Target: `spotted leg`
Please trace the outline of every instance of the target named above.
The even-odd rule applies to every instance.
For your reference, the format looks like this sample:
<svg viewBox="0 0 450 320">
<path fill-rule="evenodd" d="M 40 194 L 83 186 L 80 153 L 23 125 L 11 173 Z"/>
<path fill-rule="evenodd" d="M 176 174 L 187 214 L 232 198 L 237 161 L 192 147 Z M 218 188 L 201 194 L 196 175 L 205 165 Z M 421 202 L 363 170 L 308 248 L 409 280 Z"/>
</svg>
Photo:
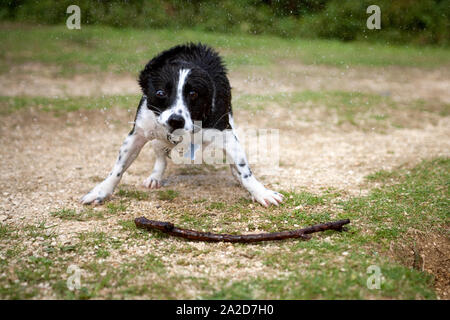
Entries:
<svg viewBox="0 0 450 320">
<path fill-rule="evenodd" d="M 134 129 L 127 137 L 121 146 L 117 160 L 112 170 L 106 179 L 95 187 L 79 201 L 83 204 L 101 204 L 110 196 L 121 179 L 123 174 L 136 158 L 142 148 L 148 140 L 144 135 L 140 134 Z"/>
<path fill-rule="evenodd" d="M 240 144 L 238 139 L 232 130 L 225 130 L 223 132 L 224 138 L 220 140 L 225 142 L 224 148 L 227 155 L 227 161 L 231 159 L 231 166 L 233 174 L 247 190 L 251 195 L 254 201 L 255 200 L 265 207 L 269 206 L 270 204 L 277 205 L 283 201 L 283 195 L 279 193 L 266 188 L 259 182 L 253 174 L 250 168 L 244 151 Z M 204 141 L 208 140 L 207 135 L 204 135 Z"/>
<path fill-rule="evenodd" d="M 167 151 L 169 150 L 174 146 L 170 146 L 166 143 L 160 140 L 152 140 L 152 146 L 155 152 L 156 159 L 153 170 L 151 174 L 142 184 L 146 187 L 152 189 L 160 188 L 161 186 L 162 177 L 166 168 L 167 164 Z"/>
<path fill-rule="evenodd" d="M 230 166 L 231 172 L 234 178 L 240 183 L 241 183 L 241 180 L 239 176 L 238 171 L 235 164 L 230 164 Z"/>
</svg>

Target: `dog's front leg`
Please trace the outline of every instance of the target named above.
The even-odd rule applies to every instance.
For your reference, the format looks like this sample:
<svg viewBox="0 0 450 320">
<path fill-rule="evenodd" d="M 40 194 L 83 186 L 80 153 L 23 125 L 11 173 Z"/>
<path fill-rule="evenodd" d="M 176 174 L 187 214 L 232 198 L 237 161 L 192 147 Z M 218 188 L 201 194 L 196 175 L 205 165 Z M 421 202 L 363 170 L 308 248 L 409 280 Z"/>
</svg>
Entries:
<svg viewBox="0 0 450 320">
<path fill-rule="evenodd" d="M 117 160 L 112 170 L 106 179 L 95 187 L 81 199 L 81 204 L 101 204 L 110 196 L 121 179 L 123 174 L 136 158 L 142 148 L 149 139 L 135 130 L 133 130 L 127 137 L 121 146 Z"/>
<path fill-rule="evenodd" d="M 265 207 L 269 206 L 270 204 L 277 205 L 283 201 L 283 195 L 279 193 L 266 188 L 256 178 L 253 174 L 250 168 L 244 151 L 234 133 L 228 129 L 222 132 L 224 138 L 219 140 L 225 142 L 225 149 L 227 156 L 227 160 L 231 159 L 232 170 L 236 170 L 233 174 L 247 190 L 251 194 L 252 198 Z M 209 138 L 204 135 L 204 140 L 209 140 Z"/>
<path fill-rule="evenodd" d="M 148 188 L 153 189 L 160 188 L 162 184 L 162 178 L 167 165 L 167 152 L 172 149 L 173 146 L 170 146 L 166 143 L 160 140 L 152 140 L 152 146 L 155 152 L 156 158 L 153 170 L 150 176 L 145 180 L 144 179 L 143 185 Z"/>
</svg>

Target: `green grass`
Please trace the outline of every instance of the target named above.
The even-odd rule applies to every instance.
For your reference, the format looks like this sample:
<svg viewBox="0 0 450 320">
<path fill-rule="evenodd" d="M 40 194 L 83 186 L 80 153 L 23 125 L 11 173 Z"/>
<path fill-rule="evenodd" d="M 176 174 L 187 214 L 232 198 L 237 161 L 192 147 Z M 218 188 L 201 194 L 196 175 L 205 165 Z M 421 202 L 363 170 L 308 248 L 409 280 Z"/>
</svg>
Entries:
<svg viewBox="0 0 450 320">
<path fill-rule="evenodd" d="M 104 218 L 103 211 L 97 211 L 92 208 L 85 209 L 78 212 L 74 209 L 71 209 L 63 208 L 58 210 L 50 212 L 50 216 L 51 215 L 58 218 L 62 220 L 66 220 L 85 221 L 95 219 L 100 219 Z M 111 205 L 113 204 L 108 204 Z"/>
<path fill-rule="evenodd" d="M 149 254 L 144 257 L 144 270 L 157 272 L 159 274 L 163 273 L 167 270 L 165 270 L 165 265 L 161 260 L 160 258 L 153 254 Z"/>
<path fill-rule="evenodd" d="M 353 197 L 347 200 L 342 200 L 339 193 L 329 192 L 317 195 L 306 192 L 294 193 L 283 192 L 286 200 L 281 206 L 287 210 L 275 215 L 269 210 L 262 212 L 268 221 L 264 226 L 269 230 L 292 227 L 294 224 L 303 225 L 318 223 L 332 219 L 341 219 L 348 218 L 355 222 L 351 226 L 355 242 L 374 243 L 388 246 L 392 241 L 405 236 L 409 228 L 429 232 L 439 232 L 440 227 L 450 223 L 450 194 L 449 190 L 450 180 L 450 158 L 438 158 L 437 159 L 424 161 L 411 170 L 401 169 L 390 171 L 380 171 L 368 176 L 371 180 L 375 179 L 385 183 L 381 187 L 373 189 L 367 196 L 359 197 Z M 351 236 L 345 241 L 353 241 Z M 360 223 L 363 227 L 357 227 Z M 345 237 L 349 234 L 344 233 Z"/>
<path fill-rule="evenodd" d="M 206 213 L 198 215 L 194 215 L 189 212 L 185 212 L 181 214 L 180 218 L 180 225 L 181 225 L 185 228 L 199 230 L 210 230 L 214 225 L 212 220 L 210 216 Z"/>
<path fill-rule="evenodd" d="M 116 249 L 120 249 L 124 243 L 121 240 L 110 236 L 104 232 L 100 231 L 91 231 L 89 232 L 84 232 L 78 234 L 79 241 L 74 247 L 69 249 L 76 251 L 77 253 L 82 255 L 85 254 L 94 248 L 94 256 L 97 258 L 106 258 L 110 256 L 110 251 Z"/>
<path fill-rule="evenodd" d="M 208 299 L 365 299 L 372 297 L 387 299 L 435 299 L 436 297 L 432 289 L 432 277 L 423 273 L 400 266 L 393 266 L 385 262 L 380 265 L 384 278 L 380 289 L 368 289 L 366 283 L 368 276 L 366 272 L 368 266 L 367 257 L 362 257 L 358 259 L 353 259 L 352 263 L 345 263 L 339 267 L 327 265 L 325 269 L 318 267 L 305 273 L 300 270 L 294 271 L 292 275 L 282 279 L 270 279 L 257 277 L 247 280 L 231 282 L 227 281 L 223 282 L 220 289 L 204 298 Z M 286 258 L 283 256 L 278 259 Z"/>
<path fill-rule="evenodd" d="M 118 203 L 110 202 L 106 204 L 106 207 L 107 209 L 110 214 L 115 214 L 125 212 L 127 208 L 127 205 L 123 202 L 125 201 L 121 201 Z"/>
<path fill-rule="evenodd" d="M 121 189 L 117 192 L 117 196 L 127 199 L 134 199 L 140 201 L 149 199 L 149 194 L 146 192 L 138 190 L 131 190 Z"/>
<path fill-rule="evenodd" d="M 5 224 L 0 224 L 0 239 L 7 239 L 13 236 L 13 232 L 15 230 L 11 227 Z"/>
<path fill-rule="evenodd" d="M 226 204 L 222 202 L 213 202 L 209 204 L 206 208 L 209 210 L 222 210 L 222 211 L 226 209 Z"/>
<path fill-rule="evenodd" d="M 235 102 L 236 105 L 241 105 L 244 109 L 251 105 L 258 109 L 264 109 L 266 103 L 271 101 L 282 104 L 288 103 L 291 104 L 303 103 L 307 102 L 322 103 L 329 108 L 340 109 L 343 107 L 350 109 L 369 108 L 384 103 L 395 106 L 395 102 L 390 98 L 381 95 L 357 92 L 335 91 L 318 91 L 304 90 L 306 91 L 297 92 L 279 93 L 263 95 L 255 95 L 249 94 L 241 95 Z M 345 110 L 345 112 L 350 112 L 355 110 Z"/>
<path fill-rule="evenodd" d="M 387 245 L 393 240 L 405 236 L 406 231 L 411 228 L 429 232 L 436 229 L 436 226 L 442 226 L 450 222 L 450 195 L 449 191 L 450 179 L 450 158 L 439 158 L 431 161 L 425 161 L 402 177 L 398 183 L 375 189 L 366 197 L 358 197 L 342 203 L 342 208 L 346 212 L 345 216 L 351 219 L 366 220 L 366 227 L 372 230 L 371 235 L 366 237 L 368 241 L 374 241 Z M 383 173 L 383 177 L 396 175 L 395 173 L 387 174 Z"/>
<path fill-rule="evenodd" d="M 390 180 L 388 179 L 395 179 L 400 177 L 400 173 L 399 170 L 395 171 L 394 171 L 381 170 L 374 173 L 368 175 L 364 178 L 368 181 L 370 181 L 377 182 L 375 181 L 382 182 L 386 182 Z"/>
<path fill-rule="evenodd" d="M 448 115 L 449 105 L 444 103 L 432 102 L 427 103 L 422 100 L 414 100 L 407 103 L 394 101 L 391 97 L 375 94 L 357 92 L 339 91 L 316 91 L 306 90 L 299 92 L 280 93 L 270 94 L 245 94 L 234 98 L 233 103 L 233 107 L 238 110 L 247 110 L 252 112 L 263 111 L 270 112 L 274 103 L 279 107 L 288 108 L 290 113 L 312 109 L 316 110 L 320 107 L 324 110 L 319 114 L 312 112 L 310 114 L 300 113 L 297 119 L 304 121 L 317 120 L 328 123 L 336 117 L 338 126 L 345 123 L 365 128 L 384 127 L 389 124 L 395 127 L 400 127 L 407 126 L 415 122 L 410 119 L 412 117 L 405 117 L 406 113 L 422 118 L 426 119 L 433 115 L 440 117 Z"/>
<path fill-rule="evenodd" d="M 174 190 L 168 189 L 166 190 L 158 190 L 158 199 L 160 200 L 167 201 L 171 201 L 175 199 L 175 198 L 179 196 L 179 192 Z"/>
<path fill-rule="evenodd" d="M 132 95 L 116 95 L 114 96 L 92 97 L 64 97 L 60 98 L 42 97 L 28 97 L 24 96 L 10 97 L 0 96 L 0 114 L 7 114 L 25 108 L 32 108 L 44 111 L 50 111 L 56 113 L 57 116 L 59 112 L 67 112 L 80 110 L 107 109 L 112 107 L 127 108 L 132 108 L 137 107 L 140 97 Z"/>
<path fill-rule="evenodd" d="M 436 47 L 398 46 L 357 42 L 347 43 L 330 40 L 290 40 L 271 36 L 229 35 L 191 30 L 151 30 L 119 29 L 95 26 L 85 26 L 80 30 L 69 30 L 64 26 L 26 26 L 8 24 L 0 26 L 0 71 L 7 72 L 12 66 L 29 62 L 36 62 L 60 67 L 59 73 L 69 76 L 77 73 L 105 71 L 137 73 L 153 55 L 173 45 L 189 41 L 206 43 L 216 48 L 224 55 L 226 63 L 232 69 L 247 65 L 254 66 L 267 66 L 281 59 L 289 59 L 308 64 L 325 64 L 345 67 L 354 65 L 375 66 L 384 66 L 395 65 L 434 68 L 450 62 L 449 49 Z"/>
<path fill-rule="evenodd" d="M 53 239 L 54 235 L 53 229 L 55 228 L 55 225 L 47 225 L 47 222 L 44 220 L 41 221 L 35 224 L 31 224 L 24 226 L 22 230 L 23 230 L 26 236 L 30 238 L 41 238 L 45 240 Z"/>
</svg>

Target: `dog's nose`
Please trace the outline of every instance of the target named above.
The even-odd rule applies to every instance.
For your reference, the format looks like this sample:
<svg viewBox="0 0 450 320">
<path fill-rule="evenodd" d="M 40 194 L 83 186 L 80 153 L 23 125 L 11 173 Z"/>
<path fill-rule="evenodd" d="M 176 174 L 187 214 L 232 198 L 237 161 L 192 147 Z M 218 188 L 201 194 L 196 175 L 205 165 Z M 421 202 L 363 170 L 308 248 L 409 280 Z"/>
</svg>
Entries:
<svg viewBox="0 0 450 320">
<path fill-rule="evenodd" d="M 169 117 L 168 122 L 169 126 L 174 130 L 182 128 L 184 128 L 185 123 L 185 119 L 181 116 L 176 114 L 173 114 Z"/>
</svg>

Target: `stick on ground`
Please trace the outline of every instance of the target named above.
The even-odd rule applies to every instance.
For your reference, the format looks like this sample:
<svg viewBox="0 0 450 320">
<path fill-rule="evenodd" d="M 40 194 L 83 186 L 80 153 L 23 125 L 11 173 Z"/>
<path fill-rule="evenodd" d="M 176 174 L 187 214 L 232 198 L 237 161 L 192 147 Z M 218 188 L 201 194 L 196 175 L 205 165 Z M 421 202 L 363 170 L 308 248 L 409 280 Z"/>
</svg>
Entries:
<svg viewBox="0 0 450 320">
<path fill-rule="evenodd" d="M 311 238 L 308 234 L 329 230 L 343 231 L 343 225 L 350 223 L 350 219 L 341 220 L 314 225 L 306 228 L 279 232 L 242 235 L 220 234 L 216 234 L 207 232 L 203 232 L 175 227 L 173 223 L 151 220 L 144 217 L 135 218 L 135 223 L 138 228 L 150 230 L 158 230 L 173 236 L 185 238 L 191 240 L 213 242 L 223 242 L 244 243 L 248 243 L 264 241 L 282 240 L 290 238 L 301 238 L 307 240 Z"/>
</svg>

